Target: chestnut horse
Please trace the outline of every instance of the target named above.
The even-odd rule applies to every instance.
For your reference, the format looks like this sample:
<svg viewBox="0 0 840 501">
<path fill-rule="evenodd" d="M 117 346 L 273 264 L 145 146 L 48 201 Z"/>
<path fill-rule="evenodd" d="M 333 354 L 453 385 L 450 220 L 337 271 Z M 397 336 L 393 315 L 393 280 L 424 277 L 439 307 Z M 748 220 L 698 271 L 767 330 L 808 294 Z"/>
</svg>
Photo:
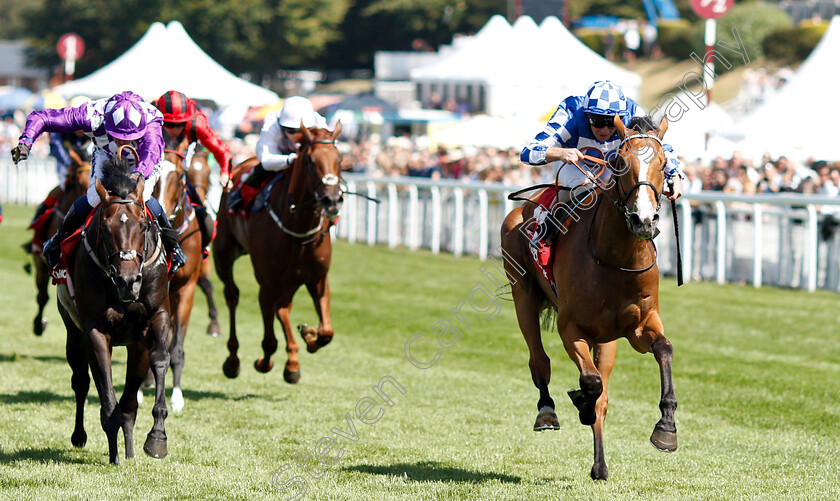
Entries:
<svg viewBox="0 0 840 501">
<path fill-rule="evenodd" d="M 151 364 L 156 384 L 156 397 L 152 412 L 154 424 L 145 442 L 144 451 L 152 457 L 165 457 L 168 451 L 164 423 L 167 413 L 164 390 L 166 372 L 169 365 L 169 305 L 166 254 L 156 226 L 148 216 L 143 199 L 144 179 L 130 173 L 131 167 L 121 157 L 122 147 L 116 158 L 105 162 L 95 186 L 101 201 L 81 231 L 81 241 L 67 257 L 69 282 L 58 286 L 59 311 L 67 330 L 66 356 L 72 371 L 72 384 L 76 401 L 76 424 L 70 441 L 77 447 L 85 446 L 87 435 L 84 428 L 84 408 L 90 384 L 89 365 L 99 395 L 101 424 L 107 436 L 110 463 L 119 464 L 117 433 L 121 427 L 125 438 L 126 458 L 134 457 L 133 432 L 138 405 L 137 392 Z M 111 354 L 113 346 L 126 346 L 128 354 L 123 395 L 117 403 L 111 373 Z"/>
<path fill-rule="evenodd" d="M 54 208 L 49 210 L 49 215 L 45 214 L 46 219 L 40 227 L 34 231 L 41 233 L 33 241 L 31 248 L 34 260 L 35 276 L 35 281 L 38 292 L 37 297 L 38 311 L 33 321 L 33 333 L 38 336 L 42 335 L 47 325 L 47 320 L 43 318 L 43 311 L 49 299 L 50 278 L 49 273 L 49 268 L 41 255 L 43 251 L 42 246 L 33 243 L 38 242 L 44 242 L 57 232 L 59 226 L 64 216 L 76 200 L 86 193 L 89 186 L 91 165 L 89 160 L 83 160 L 82 156 L 71 148 L 68 152 L 72 161 L 71 165 L 68 169 L 68 177 L 64 186 L 64 193 L 56 204 Z"/>
<path fill-rule="evenodd" d="M 178 412 L 184 408 L 184 400 L 181 385 L 181 376 L 185 362 L 184 343 L 194 301 L 195 292 L 202 265 L 202 239 L 195 211 L 188 199 L 186 189 L 186 174 L 183 163 L 185 153 L 190 143 L 185 139 L 178 145 L 168 134 L 164 134 L 166 142 L 161 174 L 154 192 L 169 220 L 173 228 L 180 232 L 179 243 L 187 259 L 187 263 L 175 273 L 169 284 L 169 294 L 171 317 L 170 323 L 171 329 L 170 362 L 173 375 L 173 388 L 170 401 L 173 411 Z"/>
<path fill-rule="evenodd" d="M 590 193 L 582 203 L 590 208 L 573 212 L 574 224 L 559 235 L 553 245 L 555 255 L 552 269 L 557 291 L 556 296 L 545 279 L 536 269 L 530 256 L 527 229 L 533 222 L 534 203 L 511 210 L 502 225 L 502 243 L 518 321 L 530 352 L 529 364 L 533 381 L 540 393 L 535 431 L 559 428 L 554 402 L 549 393 L 550 363 L 543 346 L 540 329 L 540 313 L 543 308 L 554 308 L 557 328 L 569 357 L 576 363 L 580 372 L 580 390 L 571 390 L 569 395 L 578 410 L 581 423 L 592 427 L 594 439 L 594 463 L 590 473 L 593 479 L 607 479 L 608 471 L 604 456 L 603 429 L 607 408 L 607 382 L 615 360 L 617 338 L 625 337 L 639 353 L 652 352 L 660 367 L 661 381 L 660 418 L 649 440 L 661 451 L 674 451 L 678 445 L 673 413 L 677 407 L 672 378 L 673 345 L 664 337 L 664 327 L 659 314 L 659 275 L 653 243 L 664 180 L 665 156 L 661 141 L 668 124 L 664 117 L 658 128 L 648 121 L 637 130 L 628 130 L 617 116 L 614 122 L 621 141 L 617 155 L 609 162 L 613 170 L 612 180 L 597 183 L 601 194 Z"/>
<path fill-rule="evenodd" d="M 223 373 L 230 378 L 238 377 L 240 367 L 237 351 L 239 346 L 235 324 L 235 313 L 239 298 L 239 291 L 233 279 L 233 262 L 243 254 L 250 253 L 255 275 L 260 286 L 259 297 L 264 329 L 263 348 L 264 356 L 256 360 L 255 369 L 266 374 L 274 366 L 271 357 L 278 348 L 273 326 L 275 314 L 279 319 L 286 338 L 287 359 L 283 377 L 287 383 L 296 383 L 301 379 L 297 344 L 291 328 L 289 317 L 293 297 L 300 285 L 306 285 L 319 317 L 319 330 L 304 325 L 298 327 L 309 351 L 313 353 L 330 342 L 333 334 L 329 311 L 329 288 L 327 278 L 331 257 L 331 240 L 328 229 L 337 217 L 343 201 L 340 183 L 341 156 L 334 143 L 341 130 L 340 121 L 333 130 L 301 128 L 303 134 L 298 157 L 273 188 L 262 210 L 251 211 L 246 219 L 240 214 L 227 214 L 227 193 L 222 197 L 213 254 L 216 272 L 224 284 L 224 293 L 230 316 L 229 356 L 223 364 Z M 250 159 L 237 166 L 234 176 L 239 177 L 245 166 L 253 166 L 257 159 Z"/>
<path fill-rule="evenodd" d="M 187 171 L 188 182 L 194 187 L 207 209 L 211 214 L 215 212 L 207 197 L 210 187 L 210 180 L 211 168 L 208 162 L 209 150 L 201 149 L 194 153 Z M 208 305 L 208 314 L 210 321 L 206 333 L 216 338 L 220 333 L 220 326 L 218 322 L 218 315 L 213 296 L 213 286 L 210 278 L 211 264 L 209 259 L 203 259 L 198 280 L 198 285 L 206 297 Z"/>
</svg>

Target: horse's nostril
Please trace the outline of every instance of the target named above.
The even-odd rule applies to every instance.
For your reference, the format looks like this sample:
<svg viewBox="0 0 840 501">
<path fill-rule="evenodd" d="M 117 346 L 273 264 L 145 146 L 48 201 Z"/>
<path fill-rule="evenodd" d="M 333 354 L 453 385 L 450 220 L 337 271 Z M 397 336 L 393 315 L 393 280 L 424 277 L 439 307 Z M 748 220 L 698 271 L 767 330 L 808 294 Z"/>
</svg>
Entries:
<svg viewBox="0 0 840 501">
<path fill-rule="evenodd" d="M 641 226 L 642 222 L 640 217 L 638 216 L 640 215 L 633 213 L 635 214 L 631 214 L 630 219 L 631 224 L 636 227 Z"/>
</svg>

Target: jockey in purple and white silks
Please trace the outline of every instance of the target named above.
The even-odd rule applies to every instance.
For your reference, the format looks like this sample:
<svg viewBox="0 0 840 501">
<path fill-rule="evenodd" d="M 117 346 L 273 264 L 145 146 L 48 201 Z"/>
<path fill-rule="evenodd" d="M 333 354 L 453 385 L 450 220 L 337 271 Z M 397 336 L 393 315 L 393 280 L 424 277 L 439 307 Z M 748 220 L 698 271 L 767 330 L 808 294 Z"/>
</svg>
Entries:
<svg viewBox="0 0 840 501">
<path fill-rule="evenodd" d="M 611 155 L 615 155 L 621 141 L 613 124 L 614 116 L 619 115 L 624 125 L 629 127 L 633 118 L 645 116 L 645 112 L 635 101 L 626 97 L 619 86 L 609 81 L 598 81 L 593 84 L 584 96 L 571 96 L 562 101 L 541 132 L 525 146 L 520 156 L 522 162 L 532 165 L 551 164 L 558 181 L 562 186 L 574 189 L 584 184 L 588 177 L 571 162 L 577 162 L 581 167 L 595 175 L 601 166 L 585 163 L 581 149 L 597 149 L 603 158 L 610 159 Z M 675 199 L 681 195 L 681 177 L 680 164 L 670 145 L 662 143 L 666 157 L 665 176 L 673 181 L 674 190 L 665 192 L 669 199 Z M 534 211 L 540 227 L 535 233 L 534 245 L 552 244 L 556 233 L 556 226 L 546 224 L 547 210 Z M 571 189 L 558 192 L 559 204 L 568 205 L 571 200 Z M 600 179 L 606 182 L 611 176 L 611 169 L 603 169 Z M 566 216 L 560 216 L 561 223 Z"/>
<path fill-rule="evenodd" d="M 91 211 L 100 201 L 95 185 L 100 175 L 101 166 L 116 155 L 119 147 L 126 144 L 134 146 L 139 158 L 132 158 L 134 154 L 124 153 L 135 163 L 134 172 L 143 175 L 145 182 L 143 197 L 162 229 L 162 237 L 168 251 L 172 253 L 172 272 L 186 262 L 175 236 L 174 242 L 170 224 L 158 201 L 151 195 L 160 173 L 164 142 L 162 134 L 163 115 L 152 104 L 146 103 L 136 94 L 126 91 L 107 98 L 60 109 L 49 109 L 34 111 L 28 115 L 26 124 L 17 146 L 11 151 L 14 163 L 27 158 L 33 142 L 44 132 L 69 132 L 80 130 L 93 141 L 94 147 L 90 188 L 85 196 L 80 197 L 66 215 L 57 233 L 44 246 L 44 256 L 50 266 L 57 264 L 60 254 L 60 242 L 82 225 Z"/>
</svg>

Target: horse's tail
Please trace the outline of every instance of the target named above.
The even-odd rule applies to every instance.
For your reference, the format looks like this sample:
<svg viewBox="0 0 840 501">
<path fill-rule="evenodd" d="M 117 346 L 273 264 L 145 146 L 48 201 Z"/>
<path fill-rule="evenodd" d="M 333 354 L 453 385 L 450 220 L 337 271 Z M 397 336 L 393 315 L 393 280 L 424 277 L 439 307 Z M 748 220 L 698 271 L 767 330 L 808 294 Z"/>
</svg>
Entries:
<svg viewBox="0 0 840 501">
<path fill-rule="evenodd" d="M 547 331 L 551 331 L 556 328 L 557 316 L 557 310 L 552 306 L 550 301 L 546 298 L 541 305 L 540 320 L 542 330 Z"/>
</svg>

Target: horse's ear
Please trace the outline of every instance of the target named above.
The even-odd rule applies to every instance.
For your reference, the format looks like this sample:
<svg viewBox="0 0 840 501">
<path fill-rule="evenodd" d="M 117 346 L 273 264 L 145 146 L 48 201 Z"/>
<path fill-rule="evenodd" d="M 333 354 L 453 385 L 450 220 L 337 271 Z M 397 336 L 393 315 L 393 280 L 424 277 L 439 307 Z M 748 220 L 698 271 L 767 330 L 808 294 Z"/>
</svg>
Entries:
<svg viewBox="0 0 840 501">
<path fill-rule="evenodd" d="M 97 176 L 95 179 L 95 189 L 97 193 L 99 196 L 100 200 L 105 201 L 108 197 L 108 193 L 107 191 L 102 184 L 100 179 Z"/>
<path fill-rule="evenodd" d="M 666 115 L 663 115 L 658 128 L 658 132 L 657 134 L 660 139 L 662 139 L 664 135 L 668 128 L 669 124 L 668 120 Z"/>
<path fill-rule="evenodd" d="M 313 136 L 309 129 L 307 129 L 303 123 L 301 119 L 300 129 L 303 134 L 305 139 L 304 143 L 311 143 L 313 138 Z"/>
<path fill-rule="evenodd" d="M 145 186 L 145 180 L 144 176 L 140 175 L 136 186 L 132 194 L 135 200 L 140 200 L 143 198 L 143 194 Z"/>
<path fill-rule="evenodd" d="M 331 135 L 330 139 L 334 141 L 335 141 L 337 137 L 338 137 L 342 130 L 342 126 L 340 120 L 340 118 L 336 123 Z"/>
<path fill-rule="evenodd" d="M 616 114 L 614 117 L 614 124 L 618 133 L 619 137 L 623 140 L 627 135 L 627 130 L 622 120 L 620 115 Z"/>
</svg>

